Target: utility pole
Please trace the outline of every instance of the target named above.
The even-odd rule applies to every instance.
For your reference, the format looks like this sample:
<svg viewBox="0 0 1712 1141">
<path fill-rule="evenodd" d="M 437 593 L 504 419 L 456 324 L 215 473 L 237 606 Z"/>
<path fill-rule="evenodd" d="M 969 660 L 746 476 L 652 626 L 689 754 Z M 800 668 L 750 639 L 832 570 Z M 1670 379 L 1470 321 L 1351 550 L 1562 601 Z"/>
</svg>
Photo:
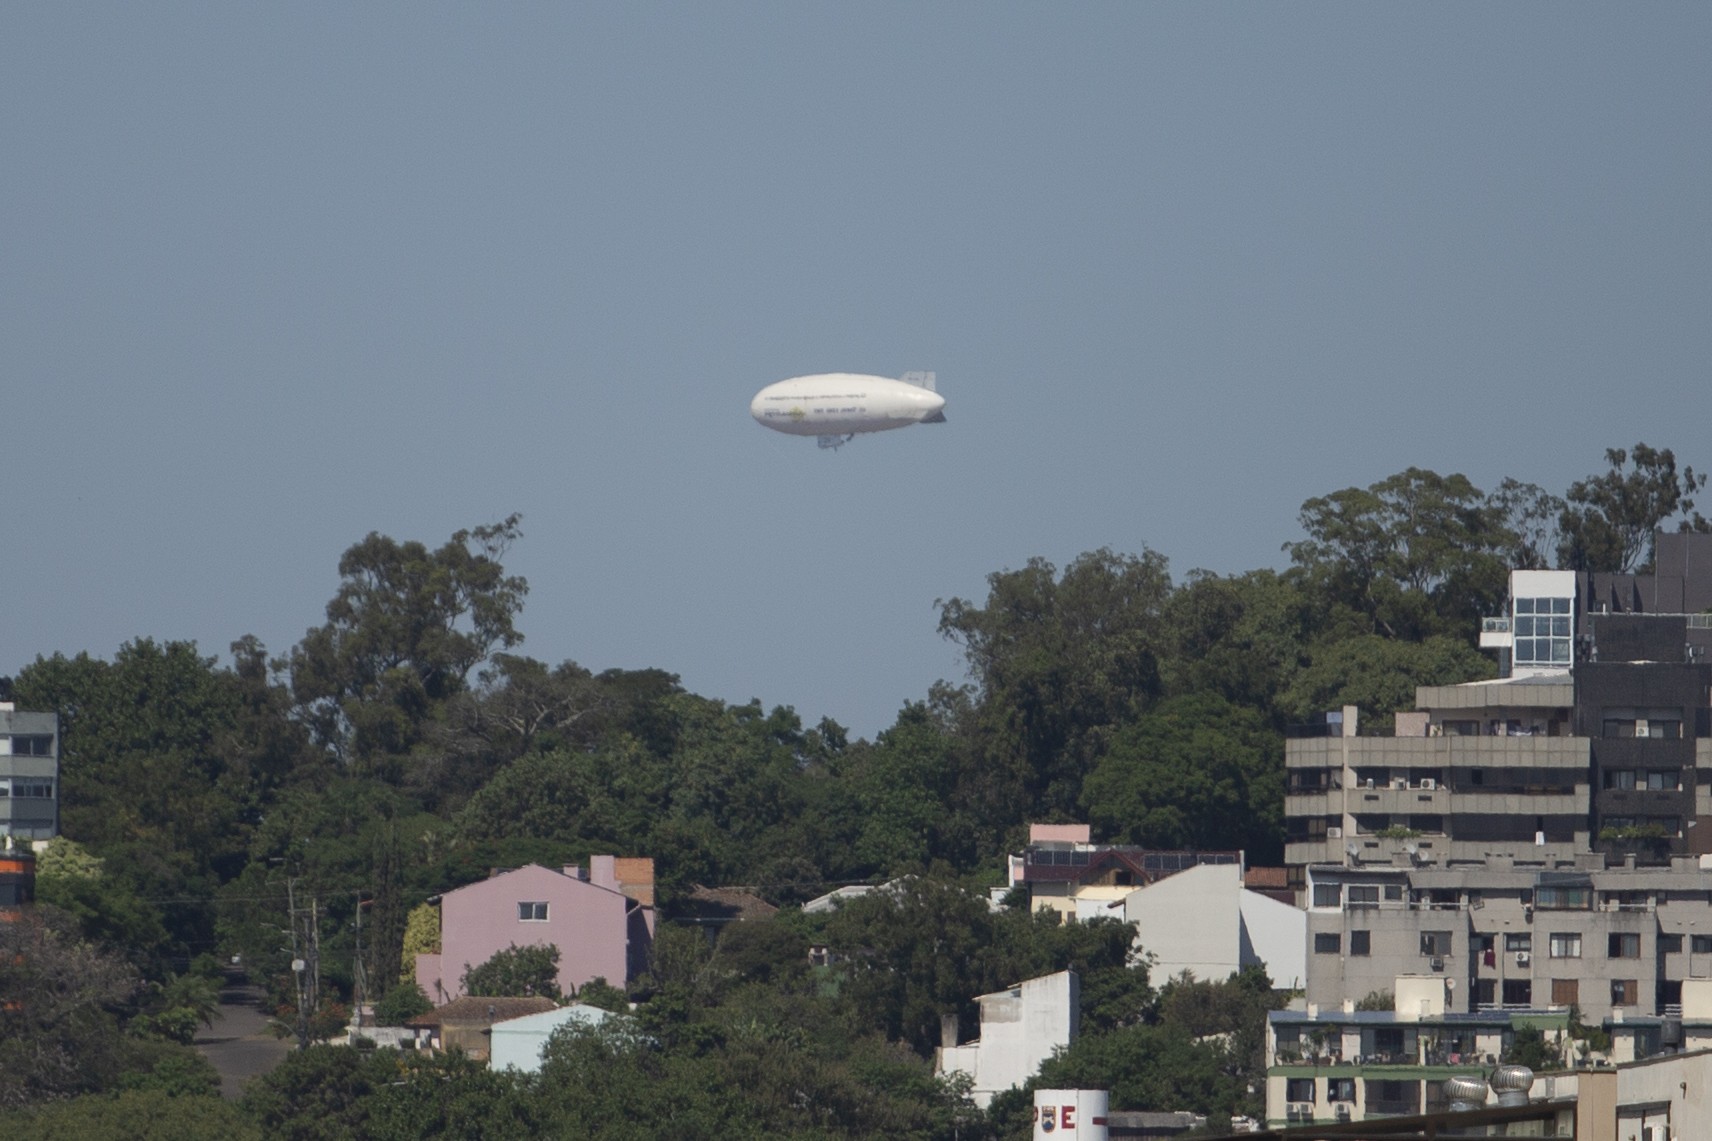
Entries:
<svg viewBox="0 0 1712 1141">
<path fill-rule="evenodd" d="M 295 978 L 297 994 L 297 1034 L 299 1050 L 307 1049 L 310 1039 L 309 1019 L 319 1004 L 319 954 L 318 901 L 311 893 L 308 907 L 300 912 L 295 899 L 295 876 L 287 880 L 290 924 L 292 943 L 292 970 Z"/>
<path fill-rule="evenodd" d="M 362 934 L 362 916 L 366 902 L 363 897 L 364 893 L 360 890 L 356 892 L 355 947 L 353 974 L 353 1000 L 352 1005 L 353 1025 L 358 1032 L 362 1029 L 362 1018 L 363 1004 L 368 995 L 368 987 L 363 957 Z"/>
</svg>

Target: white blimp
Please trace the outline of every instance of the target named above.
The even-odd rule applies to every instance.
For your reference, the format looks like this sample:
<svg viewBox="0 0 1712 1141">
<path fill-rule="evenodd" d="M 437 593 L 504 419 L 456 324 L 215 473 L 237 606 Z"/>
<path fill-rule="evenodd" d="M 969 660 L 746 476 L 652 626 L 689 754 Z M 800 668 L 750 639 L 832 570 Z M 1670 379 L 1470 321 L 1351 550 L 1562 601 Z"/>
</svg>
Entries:
<svg viewBox="0 0 1712 1141">
<path fill-rule="evenodd" d="M 765 427 L 788 434 L 817 437 L 820 448 L 837 448 L 858 434 L 899 428 L 921 423 L 943 423 L 945 400 L 935 390 L 934 372 L 908 372 L 900 379 L 849 373 L 816 374 L 784 380 L 763 388 L 751 401 L 752 417 Z"/>
</svg>

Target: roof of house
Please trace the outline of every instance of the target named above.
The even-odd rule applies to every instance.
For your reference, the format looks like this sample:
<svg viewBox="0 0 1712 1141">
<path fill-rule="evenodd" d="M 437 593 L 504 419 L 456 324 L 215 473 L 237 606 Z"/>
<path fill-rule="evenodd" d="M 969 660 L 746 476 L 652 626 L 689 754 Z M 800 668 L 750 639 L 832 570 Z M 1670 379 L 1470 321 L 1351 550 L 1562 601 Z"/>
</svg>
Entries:
<svg viewBox="0 0 1712 1141">
<path fill-rule="evenodd" d="M 559 1004 L 543 996 L 519 997 L 492 997 L 466 996 L 458 998 L 427 1013 L 408 1020 L 404 1025 L 414 1028 L 434 1028 L 450 1023 L 473 1024 L 489 1024 L 555 1009 Z"/>
<path fill-rule="evenodd" d="M 689 915 L 701 920 L 712 922 L 768 919 L 780 910 L 752 892 L 741 888 L 706 887 L 697 885 L 689 894 L 685 909 Z"/>
<path fill-rule="evenodd" d="M 531 863 L 513 868 L 494 869 L 487 878 L 469 883 L 442 893 L 442 898 L 461 893 L 472 892 L 479 893 L 495 889 L 495 885 L 511 877 L 545 875 L 557 878 L 542 882 L 556 885 L 562 881 L 566 889 L 576 891 L 596 891 L 631 899 L 615 888 L 593 883 L 577 876 L 567 874 L 564 870 Z"/>
<path fill-rule="evenodd" d="M 548 1030 L 574 1022 L 596 1025 L 618 1015 L 599 1007 L 581 1003 L 572 1003 L 565 1006 L 497 1021 L 492 1028 L 499 1033 L 521 1032 L 526 1033 Z"/>
<path fill-rule="evenodd" d="M 1235 864 L 1241 861 L 1241 852 L 1160 851 L 1131 846 L 1101 846 L 1090 848 L 1066 849 L 1031 845 L 1026 854 L 1021 882 L 1030 883 L 1067 883 L 1084 882 L 1113 869 L 1127 870 L 1134 877 L 1135 887 L 1150 884 L 1182 870 L 1208 864 Z"/>
</svg>

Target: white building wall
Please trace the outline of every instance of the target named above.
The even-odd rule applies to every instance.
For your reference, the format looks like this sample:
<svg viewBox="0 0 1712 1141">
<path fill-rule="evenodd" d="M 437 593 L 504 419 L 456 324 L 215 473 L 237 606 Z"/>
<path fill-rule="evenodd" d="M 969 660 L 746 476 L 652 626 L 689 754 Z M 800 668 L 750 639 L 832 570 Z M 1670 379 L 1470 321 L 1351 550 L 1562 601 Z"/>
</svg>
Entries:
<svg viewBox="0 0 1712 1141">
<path fill-rule="evenodd" d="M 1075 1042 L 1079 1021 L 1079 981 L 1074 972 L 1066 971 L 1026 981 L 1011 990 L 980 996 L 980 1036 L 977 1041 L 938 1051 L 937 1073 L 963 1072 L 972 1076 L 971 1097 L 984 1110 L 998 1092 L 1023 1085 L 1055 1051 Z"/>
<path fill-rule="evenodd" d="M 1249 965 L 1263 965 L 1277 988 L 1305 986 L 1307 965 L 1307 914 L 1300 909 L 1243 887 L 1242 868 L 1232 865 L 1198 865 L 1131 892 L 1115 907 L 1106 905 L 1078 911 L 1080 919 L 1110 916 L 1138 924 L 1137 946 L 1157 960 L 1150 973 L 1155 986 L 1188 970 L 1199 981 L 1221 981 Z"/>
<path fill-rule="evenodd" d="M 1245 936 L 1243 967 L 1254 961 L 1264 965 L 1274 987 L 1298 989 L 1306 987 L 1307 953 L 1307 915 L 1302 909 L 1244 888 L 1240 895 L 1239 909 Z"/>
<path fill-rule="evenodd" d="M 1122 918 L 1138 926 L 1137 946 L 1157 960 L 1149 972 L 1155 986 L 1186 971 L 1203 981 L 1221 981 L 1240 969 L 1242 934 L 1240 899 L 1242 891 L 1242 868 L 1234 863 L 1192 867 L 1129 893 L 1123 901 Z"/>
<path fill-rule="evenodd" d="M 540 1071 L 547 1042 L 553 1031 L 572 1023 L 597 1025 L 613 1016 L 608 1010 L 582 1004 L 572 1004 L 557 1009 L 495 1023 L 491 1029 L 490 1068 L 495 1070 L 512 1069 L 531 1073 Z"/>
</svg>

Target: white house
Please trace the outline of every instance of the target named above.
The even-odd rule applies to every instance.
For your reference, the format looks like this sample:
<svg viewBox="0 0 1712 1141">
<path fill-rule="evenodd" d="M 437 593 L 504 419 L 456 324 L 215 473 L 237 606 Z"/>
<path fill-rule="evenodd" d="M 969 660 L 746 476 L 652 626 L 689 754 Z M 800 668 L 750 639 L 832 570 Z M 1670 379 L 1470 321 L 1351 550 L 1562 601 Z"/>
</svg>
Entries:
<svg viewBox="0 0 1712 1141">
<path fill-rule="evenodd" d="M 1187 971 L 1200 981 L 1221 981 L 1250 965 L 1263 965 L 1276 988 L 1301 987 L 1306 977 L 1306 912 L 1243 886 L 1243 869 L 1237 864 L 1202 864 L 1176 873 L 1134 891 L 1113 905 L 1093 902 L 1078 907 L 1078 919 L 1112 916 L 1138 924 L 1137 946 L 1157 959 L 1150 974 L 1156 985 Z"/>
<path fill-rule="evenodd" d="M 1070 1046 L 1076 1039 L 1079 1025 L 1079 979 L 1073 971 L 1066 971 L 1022 982 L 1007 990 L 979 996 L 980 1038 L 962 1045 L 954 1042 L 954 1019 L 948 1018 L 945 1044 L 937 1051 L 936 1074 L 958 1072 L 969 1074 L 973 1081 L 971 1095 L 976 1105 L 985 1110 L 998 1092 L 1023 1085 L 1056 1050 Z"/>
<path fill-rule="evenodd" d="M 545 1047 L 552 1032 L 566 1025 L 599 1025 L 616 1015 L 604 1009 L 579 1003 L 572 1004 L 554 1009 L 494 1023 L 491 1028 L 490 1067 L 496 1070 L 508 1068 L 530 1073 L 539 1071 L 543 1060 Z"/>
</svg>

